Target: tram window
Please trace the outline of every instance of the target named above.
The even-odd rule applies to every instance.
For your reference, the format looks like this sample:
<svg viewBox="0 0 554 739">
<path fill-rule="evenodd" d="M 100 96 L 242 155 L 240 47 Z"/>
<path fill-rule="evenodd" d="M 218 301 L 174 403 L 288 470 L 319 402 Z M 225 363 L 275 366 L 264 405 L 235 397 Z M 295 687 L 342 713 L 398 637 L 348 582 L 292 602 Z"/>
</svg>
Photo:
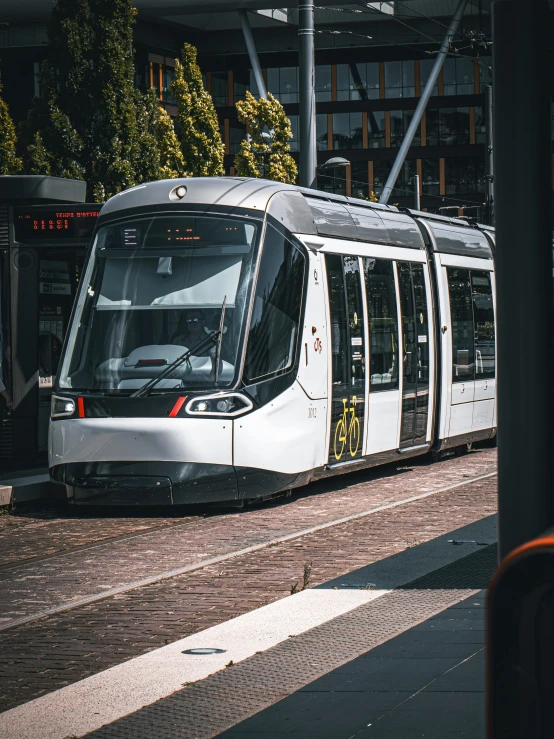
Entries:
<svg viewBox="0 0 554 739">
<path fill-rule="evenodd" d="M 474 332 L 471 288 L 469 270 L 454 268 L 447 268 L 452 324 L 452 382 L 459 382 L 474 381 L 475 362 Z"/>
<path fill-rule="evenodd" d="M 484 272 L 471 271 L 471 281 L 474 321 L 475 347 L 475 373 L 476 379 L 494 378 L 495 374 L 495 333 L 493 300 L 490 273 Z"/>
<path fill-rule="evenodd" d="M 370 345 L 370 392 L 397 389 L 399 380 L 398 363 L 398 324 L 396 298 L 393 264 L 391 261 L 364 257 L 364 268 L 369 321 Z"/>
<path fill-rule="evenodd" d="M 259 229 L 255 223 L 246 223 L 240 219 L 223 217 L 178 215 L 135 219 L 101 229 L 86 269 L 60 374 L 59 387 L 87 390 L 105 390 L 128 393 L 142 386 L 188 349 L 193 349 L 213 330 L 219 327 L 224 299 L 226 307 L 224 331 L 221 341 L 218 385 L 225 386 L 234 383 L 244 329 L 245 311 Z M 163 379 L 156 389 L 163 390 L 191 387 L 214 387 L 214 346 L 206 346 L 197 351 L 167 379 Z"/>
<path fill-rule="evenodd" d="M 331 320 L 331 337 L 332 371 L 333 385 L 348 386 L 349 380 L 349 372 L 348 367 L 349 359 L 347 331 L 347 319 L 344 294 L 345 290 L 342 263 L 342 259 L 339 255 L 329 254 L 325 258 L 328 278 Z"/>
<path fill-rule="evenodd" d="M 247 349 L 245 368 L 245 376 L 250 382 L 277 373 L 286 372 L 292 368 L 296 356 L 306 263 L 304 255 L 275 228 L 268 226 L 266 233 L 258 276 Z"/>
</svg>

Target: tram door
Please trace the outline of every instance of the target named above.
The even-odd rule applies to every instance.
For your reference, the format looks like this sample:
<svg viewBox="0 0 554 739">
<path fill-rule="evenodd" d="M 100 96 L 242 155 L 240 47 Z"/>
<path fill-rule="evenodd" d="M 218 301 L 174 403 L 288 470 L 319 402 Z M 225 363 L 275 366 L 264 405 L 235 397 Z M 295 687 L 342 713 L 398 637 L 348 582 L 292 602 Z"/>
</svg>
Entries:
<svg viewBox="0 0 554 739">
<path fill-rule="evenodd" d="M 351 461 L 362 456 L 365 407 L 365 370 L 364 319 L 360 265 L 359 257 L 332 255 L 326 255 L 326 261 L 330 306 L 332 350 L 331 355 L 332 389 L 329 464 L 338 464 Z"/>
<path fill-rule="evenodd" d="M 403 351 L 403 381 L 400 447 L 404 448 L 424 444 L 426 440 L 429 400 L 429 331 L 427 303 L 424 275 L 424 265 L 416 263 L 397 262 L 398 271 L 401 311 Z"/>
</svg>

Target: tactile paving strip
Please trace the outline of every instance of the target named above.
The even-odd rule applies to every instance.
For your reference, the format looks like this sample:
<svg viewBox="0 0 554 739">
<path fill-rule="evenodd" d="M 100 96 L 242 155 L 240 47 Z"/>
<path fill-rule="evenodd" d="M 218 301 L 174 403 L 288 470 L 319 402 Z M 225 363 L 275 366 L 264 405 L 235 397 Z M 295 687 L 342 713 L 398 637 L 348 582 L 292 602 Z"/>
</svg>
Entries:
<svg viewBox="0 0 554 739">
<path fill-rule="evenodd" d="M 87 735 L 88 739 L 134 739 L 138 736 L 155 736 L 159 739 L 209 739 L 298 690 L 318 678 L 486 587 L 496 567 L 497 561 L 497 546 L 486 546 L 481 550 L 425 576 L 391 593 L 231 667 Z"/>
</svg>

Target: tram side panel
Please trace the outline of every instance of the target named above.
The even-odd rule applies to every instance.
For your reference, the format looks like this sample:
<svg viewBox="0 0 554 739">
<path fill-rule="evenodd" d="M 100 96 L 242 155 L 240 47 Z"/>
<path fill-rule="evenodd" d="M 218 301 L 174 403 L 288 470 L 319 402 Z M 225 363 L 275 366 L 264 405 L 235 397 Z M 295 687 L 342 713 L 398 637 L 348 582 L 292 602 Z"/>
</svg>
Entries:
<svg viewBox="0 0 554 739">
<path fill-rule="evenodd" d="M 492 435 L 495 424 L 495 331 L 494 308 L 494 278 L 491 261 L 447 254 L 436 254 L 437 273 L 440 313 L 440 338 L 442 361 L 441 407 L 439 419 L 439 439 L 443 448 Z"/>
<path fill-rule="evenodd" d="M 323 466 L 327 460 L 326 452 L 328 396 L 328 328 L 326 312 L 323 267 L 320 255 L 309 252 L 307 263 L 307 289 L 302 331 L 298 344 L 298 368 L 296 377 L 289 387 L 255 411 L 234 421 L 233 461 L 237 474 L 240 496 L 246 498 L 267 495 L 308 482 L 314 469 Z"/>
</svg>

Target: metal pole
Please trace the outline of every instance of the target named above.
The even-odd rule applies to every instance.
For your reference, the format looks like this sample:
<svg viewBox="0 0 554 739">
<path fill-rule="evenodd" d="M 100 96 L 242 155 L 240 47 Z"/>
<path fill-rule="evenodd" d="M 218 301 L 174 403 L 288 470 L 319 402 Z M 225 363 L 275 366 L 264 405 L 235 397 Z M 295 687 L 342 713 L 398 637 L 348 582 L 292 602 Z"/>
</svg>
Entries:
<svg viewBox="0 0 554 739">
<path fill-rule="evenodd" d="M 442 43 L 429 78 L 422 94 L 409 127 L 406 133 L 392 168 L 382 192 L 379 202 L 386 204 L 388 201 L 405 160 L 413 139 L 422 117 L 424 111 L 449 49 L 450 38 L 455 34 L 466 6 L 468 0 L 460 0 L 445 37 Z"/>
<path fill-rule="evenodd" d="M 492 6 L 493 45 L 495 174 L 497 321 L 498 493 L 499 551 L 501 559 L 519 545 L 535 537 L 554 523 L 554 435 L 552 417 L 554 406 L 552 371 L 554 364 L 554 336 L 552 261 L 552 158 L 550 124 L 551 66 L 550 12 L 547 0 L 529 0 L 524 5 L 516 0 L 495 0 Z M 514 30 L 517 34 L 517 53 L 514 53 Z M 517 89 L 517 104 L 513 103 Z"/>
<path fill-rule="evenodd" d="M 420 195 L 420 178 L 418 174 L 413 177 L 415 190 L 414 197 L 414 207 L 417 211 L 421 210 Z"/>
<path fill-rule="evenodd" d="M 300 104 L 299 108 L 300 118 L 300 153 L 299 184 L 305 187 L 311 187 L 315 181 L 317 160 L 316 151 L 314 69 L 314 1 L 301 0 L 298 7 L 299 11 L 299 50 Z"/>
<path fill-rule="evenodd" d="M 239 9 L 238 12 L 245 41 L 256 83 L 258 88 L 259 96 L 263 98 L 267 98 L 267 92 L 261 68 L 255 46 L 250 25 L 249 23 L 247 11 L 243 9 Z"/>
<path fill-rule="evenodd" d="M 488 85 L 485 88 L 486 133 L 487 139 L 487 165 L 486 169 L 487 183 L 487 197 L 489 225 L 494 225 L 494 165 L 493 142 L 493 103 L 492 86 Z"/>
</svg>

